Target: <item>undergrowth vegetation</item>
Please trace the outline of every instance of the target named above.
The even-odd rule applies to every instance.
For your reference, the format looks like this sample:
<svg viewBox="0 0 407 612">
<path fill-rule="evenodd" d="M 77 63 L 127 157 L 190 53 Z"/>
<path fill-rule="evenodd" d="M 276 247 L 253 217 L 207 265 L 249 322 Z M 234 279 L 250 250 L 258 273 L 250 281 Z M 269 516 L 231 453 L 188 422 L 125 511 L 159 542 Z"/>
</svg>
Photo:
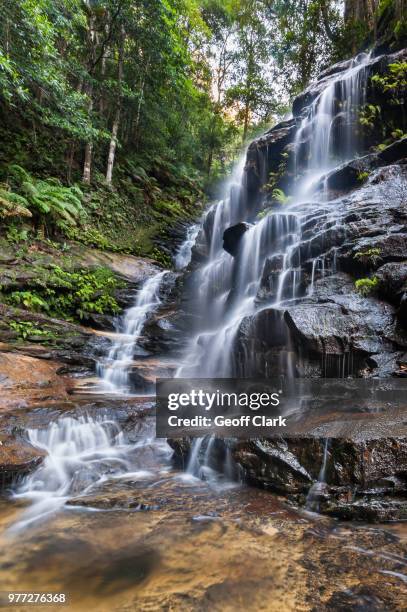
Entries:
<svg viewBox="0 0 407 612">
<path fill-rule="evenodd" d="M 81 321 L 91 314 L 119 314 L 120 308 L 115 298 L 115 291 L 121 287 L 122 283 L 111 270 L 101 267 L 94 270 L 67 271 L 54 263 L 46 267 L 37 267 L 35 276 L 26 275 L 24 289 L 13 290 L 11 282 L 11 289 L 3 286 L 1 299 L 4 303 L 34 312 L 41 312 L 48 315 L 75 321 Z M 16 330 L 23 336 L 24 328 Z"/>
</svg>

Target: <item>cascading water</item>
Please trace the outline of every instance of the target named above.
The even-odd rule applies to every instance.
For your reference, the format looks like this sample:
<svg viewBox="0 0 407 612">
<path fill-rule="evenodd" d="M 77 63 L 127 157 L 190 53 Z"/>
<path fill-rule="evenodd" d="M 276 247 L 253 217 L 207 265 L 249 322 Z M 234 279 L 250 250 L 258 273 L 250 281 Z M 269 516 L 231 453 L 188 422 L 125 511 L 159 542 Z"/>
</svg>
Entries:
<svg viewBox="0 0 407 612">
<path fill-rule="evenodd" d="M 338 123 L 349 127 L 355 117 L 355 107 L 363 98 L 366 57 L 330 82 L 315 100 L 297 131 L 296 148 L 297 181 L 294 195 L 289 203 L 261 219 L 255 218 L 260 205 L 249 200 L 245 183 L 245 154 L 240 160 L 226 189 L 227 197 L 211 207 L 204 217 L 199 234 L 196 227 L 191 229 L 176 258 L 177 268 L 188 266 L 194 237 L 206 243 L 208 256 L 206 264 L 192 274 L 192 284 L 198 324 L 177 376 L 219 377 L 252 375 L 259 368 L 253 351 L 240 352 L 236 359 L 236 344 L 243 322 L 249 321 L 265 307 L 281 311 L 288 301 L 296 301 L 312 293 L 315 276 L 329 272 L 329 261 L 335 261 L 335 254 L 312 256 L 310 244 L 321 229 L 320 218 L 325 219 L 324 227 L 336 225 L 337 220 L 320 193 L 314 193 L 323 175 L 337 164 L 355 153 L 355 143 L 347 128 L 339 131 L 341 135 L 338 142 Z M 30 442 L 48 453 L 43 465 L 23 482 L 15 496 L 34 502 L 15 528 L 21 528 L 61 508 L 71 497 L 88 491 L 107 478 L 123 476 L 131 472 L 133 463 L 129 458 L 134 447 L 126 441 L 114 421 L 85 417 L 74 419 L 69 417 L 55 422 L 46 430 L 28 430 Z M 166 271 L 147 280 L 139 292 L 134 306 L 127 311 L 120 325 L 121 334 L 113 345 L 105 363 L 100 364 L 99 371 L 104 391 L 128 394 L 131 390 L 128 372 L 148 315 L 160 306 L 160 287 Z M 187 470 L 189 474 L 200 475 L 209 467 L 214 440 L 210 437 L 194 441 Z M 239 252 L 234 258 L 223 250 L 223 232 L 229 227 L 241 221 L 255 222 L 242 237 Z M 292 376 L 292 366 L 279 357 L 277 366 L 281 372 Z M 225 462 L 225 472 L 231 474 L 234 470 L 229 452 Z M 306 285 L 303 275 L 308 261 L 311 281 Z M 272 270 L 267 283 L 263 283 L 266 265 Z M 300 162 L 305 150 L 307 162 Z M 264 159 L 263 180 L 267 179 Z M 144 436 L 141 444 L 151 443 Z"/>
<path fill-rule="evenodd" d="M 186 237 L 183 243 L 181 244 L 179 249 L 174 258 L 174 262 L 176 270 L 181 270 L 185 269 L 188 265 L 191 259 L 192 249 L 195 243 L 200 228 L 200 224 L 195 224 L 188 228 Z"/>
<path fill-rule="evenodd" d="M 366 94 L 367 70 L 370 55 L 362 53 L 352 60 L 348 69 L 329 81 L 327 85 L 311 104 L 297 131 L 294 144 L 295 158 L 295 171 L 297 183 L 294 196 L 296 200 L 300 201 L 312 194 L 322 177 L 339 164 L 352 158 L 358 151 L 361 144 L 358 138 L 358 113 L 364 102 Z"/>
<path fill-rule="evenodd" d="M 11 528 L 11 532 L 18 532 L 52 515 L 65 506 L 75 497 L 75 507 L 81 507 L 81 497 L 95 493 L 104 484 L 122 479 L 136 481 L 155 481 L 169 469 L 172 451 L 164 440 L 156 439 L 153 419 L 144 420 L 138 435 L 128 438 L 118 421 L 110 416 L 92 416 L 87 414 L 82 416 L 60 418 L 43 429 L 28 429 L 26 434 L 29 441 L 33 446 L 45 451 L 46 456 L 42 464 L 17 487 L 14 494 L 15 498 L 31 502 L 17 523 Z"/>
<path fill-rule="evenodd" d="M 18 532 L 60 510 L 74 497 L 80 498 L 110 479 L 124 478 L 143 479 L 151 477 L 155 480 L 154 471 L 162 471 L 169 463 L 172 451 L 165 441 L 155 438 L 154 427 L 148 424 L 136 442 L 130 443 L 122 431 L 121 426 L 112 418 L 84 416 L 74 418 L 70 417 L 59 418 L 44 429 L 28 429 L 26 433 L 29 443 L 47 453 L 44 462 L 15 489 L 14 498 L 32 502 L 17 523 L 11 528 L 11 532 Z M 128 368 L 131 364 L 136 346 L 149 314 L 158 309 L 161 303 L 159 294 L 162 281 L 167 272 L 163 271 L 150 278 L 144 283 L 137 296 L 135 305 L 126 312 L 121 323 L 122 334 L 112 347 L 108 356 L 108 364 L 99 364 L 99 371 L 104 389 L 122 394 L 130 392 Z M 187 266 L 189 262 L 193 237 L 195 230 L 191 229 L 179 251 L 179 265 Z M 146 448 L 153 454 L 153 471 L 146 470 Z"/>
<path fill-rule="evenodd" d="M 88 416 L 74 418 L 70 417 L 62 418 L 52 423 L 45 429 L 27 429 L 27 437 L 31 444 L 47 453 L 43 463 L 36 471 L 25 479 L 15 494 L 16 498 L 32 501 L 31 505 L 14 528 L 18 530 L 46 517 L 59 509 L 72 497 L 90 490 L 107 474 L 123 474 L 129 470 L 129 463 L 126 457 L 130 448 L 116 422 L 106 418 L 95 419 Z"/>
<path fill-rule="evenodd" d="M 319 511 L 319 498 L 325 487 L 326 477 L 326 473 L 328 460 L 329 438 L 326 438 L 324 443 L 323 458 L 321 468 L 318 476 L 318 480 L 312 485 L 308 492 L 306 503 L 306 508 L 310 510 Z"/>
<path fill-rule="evenodd" d="M 185 363 L 178 371 L 177 376 L 226 377 L 236 375 L 249 375 L 254 370 L 243 363 L 236 363 L 235 352 L 237 336 L 243 322 L 266 306 L 278 309 L 289 300 L 297 300 L 312 293 L 315 277 L 323 275 L 335 267 L 335 252 L 313 258 L 310 245 L 317 232 L 336 224 L 335 212 L 327 209 L 323 195 L 315 191 L 322 177 L 339 163 L 349 159 L 358 151 L 355 130 L 357 110 L 364 101 L 369 55 L 362 54 L 353 61 L 348 69 L 332 79 L 312 103 L 297 130 L 294 144 L 297 179 L 294 193 L 288 203 L 257 221 L 253 217 L 253 203 L 248 199 L 245 187 L 244 160 L 239 161 L 231 183 L 226 186 L 228 193 L 226 198 L 210 208 L 204 219 L 202 232 L 206 240 L 209 255 L 207 263 L 196 272 L 192 289 L 198 295 L 200 323 L 187 351 Z M 223 232 L 235 223 L 252 219 L 255 223 L 242 237 L 238 255 L 234 258 L 222 249 Z M 271 285 L 267 289 L 267 300 L 263 298 L 265 284 L 261 282 L 267 264 L 275 267 L 276 272 L 269 276 Z M 326 219 L 322 229 L 304 232 L 304 224 L 317 225 L 321 218 Z M 303 276 L 308 261 L 311 269 L 310 282 Z"/>
<path fill-rule="evenodd" d="M 101 379 L 102 390 L 114 393 L 127 394 L 132 390 L 129 380 L 129 370 L 132 364 L 135 350 L 145 324 L 149 315 L 158 309 L 161 303 L 160 288 L 167 271 L 162 271 L 147 280 L 139 291 L 134 306 L 127 310 L 124 316 L 119 323 L 119 334 L 117 339 L 113 344 L 105 361 L 98 364 L 98 374 Z"/>
<path fill-rule="evenodd" d="M 191 289 L 197 296 L 196 303 L 199 324 L 186 352 L 184 363 L 177 372 L 178 377 L 215 377 L 256 376 L 260 372 L 294 376 L 295 366 L 288 333 L 281 333 L 284 306 L 313 294 L 315 280 L 336 269 L 336 249 L 313 256 L 312 241 L 329 228 L 335 228 L 340 224 L 335 211 L 327 207 L 325 190 L 321 188 L 321 180 L 329 171 L 358 153 L 358 145 L 355 128 L 358 110 L 363 103 L 367 80 L 369 55 L 362 54 L 352 61 L 348 69 L 330 80 L 308 109 L 297 129 L 294 145 L 295 184 L 293 192 L 287 203 L 271 211 L 260 220 L 256 219 L 256 204 L 248 198 L 245 182 L 244 159 L 239 161 L 230 184 L 226 186 L 226 197 L 207 211 L 198 240 L 205 240 L 208 255 L 207 262 L 194 274 Z M 274 335 L 284 335 L 285 347 L 280 346 L 274 356 L 275 364 L 258 364 L 255 350 L 239 350 L 239 335 L 246 321 L 250 327 L 251 319 L 264 308 L 275 310 Z M 237 256 L 233 257 L 224 251 L 222 241 L 224 231 L 236 223 L 249 220 L 254 222 L 241 239 Z M 207 454 L 202 452 L 202 439 L 196 439 L 192 446 L 188 470 L 196 475 L 200 474 L 200 465 Z M 259 161 L 263 184 L 267 182 L 266 160 Z"/>
</svg>

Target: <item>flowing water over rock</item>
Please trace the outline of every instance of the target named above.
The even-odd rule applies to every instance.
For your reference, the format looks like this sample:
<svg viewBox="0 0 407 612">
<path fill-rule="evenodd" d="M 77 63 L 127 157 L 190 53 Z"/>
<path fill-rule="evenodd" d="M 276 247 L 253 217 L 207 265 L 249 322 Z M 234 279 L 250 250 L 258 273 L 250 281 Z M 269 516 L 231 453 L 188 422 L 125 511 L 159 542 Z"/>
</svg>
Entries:
<svg viewBox="0 0 407 612">
<path fill-rule="evenodd" d="M 186 363 L 178 372 L 179 376 L 223 377 L 256 375 L 260 371 L 251 352 L 239 346 L 239 334 L 246 333 L 254 315 L 266 307 L 274 309 L 273 327 L 277 342 L 285 326 L 281 320 L 281 309 L 290 299 L 294 303 L 303 296 L 312 294 L 316 276 L 322 277 L 336 268 L 336 250 L 313 258 L 313 247 L 319 236 L 328 228 L 339 233 L 342 227 L 333 210 L 326 209 L 324 190 L 317 191 L 322 177 L 339 164 L 355 155 L 358 145 L 355 135 L 355 125 L 366 87 L 368 55 L 361 55 L 354 60 L 348 69 L 332 79 L 311 104 L 300 124 L 294 142 L 295 188 L 287 203 L 271 211 L 258 221 L 255 216 L 262 207 L 263 195 L 257 203 L 248 191 L 246 169 L 242 159 L 238 164 L 231 182 L 225 187 L 226 198 L 210 208 L 205 217 L 198 245 L 205 245 L 207 259 L 195 274 L 190 290 L 197 294 L 196 306 L 201 326 L 195 334 L 186 353 Z M 223 234 L 229 227 L 248 220 L 254 222 L 239 238 L 240 242 L 235 258 L 223 250 Z M 290 351 L 280 351 L 280 373 L 290 375 L 294 371 Z M 259 163 L 264 174 L 260 183 L 267 184 L 267 162 Z"/>
<path fill-rule="evenodd" d="M 133 307 L 127 310 L 122 320 L 119 321 L 118 330 L 119 336 L 112 346 L 106 360 L 98 365 L 98 374 L 101 379 L 102 390 L 112 393 L 128 394 L 132 391 L 129 381 L 129 369 L 132 364 L 138 341 L 148 317 L 152 315 L 161 305 L 160 288 L 167 271 L 162 271 L 146 280 L 138 293 Z"/>
<path fill-rule="evenodd" d="M 89 416 L 69 417 L 60 418 L 47 428 L 41 429 L 28 429 L 27 434 L 28 440 L 33 446 L 47 452 L 46 457 L 43 463 L 34 473 L 27 477 L 15 495 L 16 499 L 29 500 L 33 504 L 14 528 L 18 531 L 58 510 L 75 495 L 82 494 L 98 485 L 107 473 L 116 476 L 129 472 L 130 466 L 127 456 L 132 447 L 126 442 L 117 422 L 106 418 L 93 418 Z"/>
<path fill-rule="evenodd" d="M 96 417 L 99 407 L 92 417 L 65 417 L 45 428 L 29 431 L 30 439 L 49 452 L 45 464 L 20 487 L 15 504 L 0 499 L 0 544 L 3 550 L 0 573 L 3 591 L 66 592 L 69 610 L 160 610 L 168 608 L 180 610 L 238 610 L 249 609 L 280 610 L 353 608 L 362 605 L 371 609 L 401 609 L 405 591 L 406 564 L 400 534 L 379 527 L 353 526 L 291 509 L 269 492 L 240 486 L 228 487 L 212 480 L 200 480 L 174 470 L 167 444 L 154 440 L 154 420 L 153 415 L 140 417 L 134 414 L 112 424 L 109 415 Z M 25 509 L 20 506 L 34 500 L 34 504 Z M 123 411 L 115 406 L 112 413 Z"/>
<path fill-rule="evenodd" d="M 186 239 L 184 240 L 175 256 L 174 261 L 176 270 L 182 270 L 186 268 L 190 262 L 192 253 L 192 249 L 194 245 L 200 228 L 200 224 L 196 224 L 189 227 L 187 231 Z"/>
<path fill-rule="evenodd" d="M 378 353 L 370 363 L 393 362 L 398 358 L 394 346 L 383 326 L 398 326 L 396 319 L 391 319 L 391 307 L 356 293 L 353 279 L 340 271 L 349 250 L 347 262 L 358 257 L 358 248 L 349 246 L 355 234 L 352 212 L 360 206 L 356 220 L 364 217 L 364 201 L 375 201 L 380 193 L 383 170 L 373 173 L 364 189 L 363 182 L 370 173 L 365 171 L 398 158 L 404 153 L 389 153 L 381 161 L 368 157 L 352 160 L 363 153 L 364 143 L 359 123 L 359 113 L 365 102 L 370 70 L 381 61 L 363 53 L 338 71 L 325 74 L 302 98 L 311 97 L 309 105 L 302 103 L 301 116 L 284 122 L 250 145 L 245 164 L 239 161 L 231 184 L 226 186 L 224 200 L 209 208 L 191 255 L 195 270 L 189 280 L 190 304 L 197 317 L 191 340 L 177 374 L 181 377 L 252 377 L 292 376 L 331 377 L 364 376 L 370 367 L 365 355 Z M 281 170 L 273 156 L 285 162 L 285 174 L 292 177 L 287 186 L 287 197 L 276 199 L 274 193 L 267 192 L 267 183 Z M 189 468 L 196 476 L 207 463 L 206 442 L 195 440 L 191 446 Z M 371 242 L 361 240 L 360 251 L 374 245 L 374 236 L 387 231 L 376 227 L 361 230 L 373 237 Z M 405 346 L 405 336 L 397 336 L 396 346 Z M 356 192 L 342 198 L 341 190 Z M 401 230 L 396 221 L 393 232 Z M 374 216 L 367 210 L 366 218 Z"/>
</svg>

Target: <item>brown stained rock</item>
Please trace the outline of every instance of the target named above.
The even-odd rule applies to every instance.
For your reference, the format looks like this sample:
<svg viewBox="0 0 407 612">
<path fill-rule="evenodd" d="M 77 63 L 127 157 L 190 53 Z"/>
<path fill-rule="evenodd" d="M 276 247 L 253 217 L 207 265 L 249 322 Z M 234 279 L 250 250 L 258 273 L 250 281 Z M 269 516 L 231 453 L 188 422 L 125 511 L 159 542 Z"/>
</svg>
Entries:
<svg viewBox="0 0 407 612">
<path fill-rule="evenodd" d="M 19 437 L 14 437 L 12 434 L 0 433 L 0 488 L 8 485 L 18 478 L 27 474 L 36 468 L 43 460 L 47 453 L 34 447 L 25 440 Z"/>
<path fill-rule="evenodd" d="M 74 380 L 56 374 L 61 364 L 50 359 L 38 358 L 11 352 L 0 352 L 0 411 L 13 407 L 33 405 L 46 400 L 59 401 L 67 399 L 69 390 L 74 386 Z"/>
</svg>

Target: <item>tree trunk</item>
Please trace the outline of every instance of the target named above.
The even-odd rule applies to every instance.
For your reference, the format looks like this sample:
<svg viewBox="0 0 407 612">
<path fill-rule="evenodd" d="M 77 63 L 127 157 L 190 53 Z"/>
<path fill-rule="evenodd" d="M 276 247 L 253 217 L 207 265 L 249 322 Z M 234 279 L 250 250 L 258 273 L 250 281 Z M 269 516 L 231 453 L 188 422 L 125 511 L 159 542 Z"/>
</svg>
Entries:
<svg viewBox="0 0 407 612">
<path fill-rule="evenodd" d="M 378 6 L 378 0 L 345 0 L 345 9 L 344 13 L 345 23 L 350 24 L 360 21 L 371 29 L 373 29 L 375 20 L 375 13 Z"/>
<path fill-rule="evenodd" d="M 83 182 L 89 184 L 90 184 L 91 180 L 91 169 L 92 159 L 93 147 L 93 143 L 89 142 L 86 144 L 85 151 L 85 155 L 83 171 Z"/>
<path fill-rule="evenodd" d="M 330 41 L 335 42 L 336 42 L 336 38 L 335 34 L 332 29 L 331 26 L 329 18 L 329 2 L 325 0 L 321 3 L 321 14 L 325 32 Z"/>
<path fill-rule="evenodd" d="M 95 27 L 96 23 L 95 14 L 91 13 L 88 19 L 87 41 L 89 49 L 89 73 L 91 74 L 95 62 L 97 39 L 97 35 Z M 89 184 L 91 179 L 91 170 L 93 147 L 93 142 L 87 141 L 85 148 L 85 152 L 83 172 L 83 182 Z M 87 93 L 89 100 L 88 112 L 91 114 L 93 110 L 93 85 L 91 81 L 87 89 Z M 88 2 L 88 6 L 90 6 Z"/>
<path fill-rule="evenodd" d="M 101 65 L 100 76 L 102 82 L 104 81 L 106 73 L 107 60 L 110 53 L 109 46 L 105 45 L 101 61 Z M 105 110 L 106 106 L 105 100 L 103 96 L 103 88 L 101 88 L 100 96 L 99 101 L 99 111 L 100 115 L 103 115 Z M 109 32 L 109 26 L 107 23 L 105 26 L 105 35 L 107 39 Z"/>
<path fill-rule="evenodd" d="M 122 28 L 119 50 L 118 61 L 118 98 L 115 116 L 113 121 L 111 138 L 109 148 L 106 176 L 107 184 L 111 184 L 112 180 L 113 169 L 117 144 L 117 139 L 120 122 L 120 118 L 122 105 L 122 99 L 123 97 L 122 92 L 123 70 L 124 54 L 125 34 Z"/>
<path fill-rule="evenodd" d="M 120 117 L 121 111 L 120 105 L 118 105 L 116 111 L 115 117 L 113 122 L 111 138 L 109 148 L 107 167 L 106 178 L 106 182 L 111 185 L 112 179 L 113 169 L 116 149 L 117 143 L 117 138 L 120 121 Z"/>
<path fill-rule="evenodd" d="M 145 77 L 145 75 L 143 75 L 142 80 L 140 86 L 139 98 L 137 108 L 137 112 L 135 121 L 134 132 L 134 139 L 136 146 L 136 148 L 138 148 L 139 140 L 139 127 L 141 115 L 141 110 L 144 97 Z"/>
<path fill-rule="evenodd" d="M 85 152 L 83 172 L 83 182 L 89 184 L 91 180 L 91 170 L 93 147 L 93 141 L 87 141 L 85 148 Z M 92 100 L 93 89 L 91 86 L 88 94 L 90 98 L 88 110 L 91 115 L 93 108 L 93 98 Z"/>
<path fill-rule="evenodd" d="M 213 147 L 211 144 L 208 156 L 207 165 L 207 176 L 210 177 L 211 170 L 212 166 L 213 158 Z"/>
</svg>

